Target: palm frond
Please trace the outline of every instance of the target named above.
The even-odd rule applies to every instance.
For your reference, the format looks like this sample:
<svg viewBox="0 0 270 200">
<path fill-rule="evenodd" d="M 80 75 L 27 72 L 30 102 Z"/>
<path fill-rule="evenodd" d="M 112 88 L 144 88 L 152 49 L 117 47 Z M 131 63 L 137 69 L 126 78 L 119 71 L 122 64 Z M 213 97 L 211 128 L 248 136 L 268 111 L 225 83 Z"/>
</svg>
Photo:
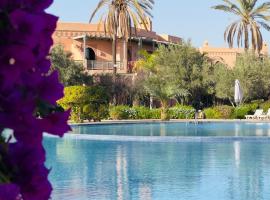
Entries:
<svg viewBox="0 0 270 200">
<path fill-rule="evenodd" d="M 270 32 L 270 25 L 266 22 L 270 21 L 270 2 L 266 2 L 257 6 L 258 0 L 235 0 L 236 4 L 229 0 L 222 0 L 225 5 L 219 5 L 212 7 L 212 8 L 226 12 L 231 13 L 235 15 L 239 18 L 238 21 L 232 23 L 225 29 L 224 36 L 224 40 L 228 43 L 230 47 L 232 47 L 236 36 L 236 40 L 238 47 L 244 45 L 244 48 L 247 49 L 249 48 L 249 44 L 251 41 L 252 48 L 258 52 L 262 49 L 263 39 L 260 29 L 260 26 Z"/>
</svg>

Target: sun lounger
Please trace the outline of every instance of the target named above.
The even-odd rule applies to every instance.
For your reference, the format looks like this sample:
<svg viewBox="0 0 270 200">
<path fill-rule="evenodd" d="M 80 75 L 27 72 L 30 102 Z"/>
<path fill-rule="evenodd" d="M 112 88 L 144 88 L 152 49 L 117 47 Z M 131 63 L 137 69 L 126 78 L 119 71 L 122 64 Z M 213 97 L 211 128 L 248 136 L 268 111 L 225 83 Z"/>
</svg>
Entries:
<svg viewBox="0 0 270 200">
<path fill-rule="evenodd" d="M 248 119 L 259 119 L 259 117 L 263 115 L 263 109 L 257 109 L 254 114 L 255 115 L 247 115 L 245 116 L 247 120 Z"/>
<path fill-rule="evenodd" d="M 267 113 L 260 116 L 259 115 L 259 119 L 266 120 L 266 119 L 270 119 L 270 110 L 269 108 Z"/>
</svg>

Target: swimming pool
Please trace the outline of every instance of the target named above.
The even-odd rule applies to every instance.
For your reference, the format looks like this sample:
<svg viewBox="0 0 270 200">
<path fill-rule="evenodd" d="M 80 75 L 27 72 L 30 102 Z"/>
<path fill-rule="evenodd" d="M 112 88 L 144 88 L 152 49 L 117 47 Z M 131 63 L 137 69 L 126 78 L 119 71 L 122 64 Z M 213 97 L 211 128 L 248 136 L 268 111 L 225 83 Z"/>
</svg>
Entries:
<svg viewBox="0 0 270 200">
<path fill-rule="evenodd" d="M 47 154 L 47 166 L 52 168 L 50 179 L 54 185 L 53 200 L 120 200 L 138 199 L 145 200 L 245 200 L 270 200 L 270 142 L 243 140 L 222 142 L 195 142 L 191 140 L 187 142 L 152 142 L 151 140 L 142 142 L 118 141 L 95 141 L 88 139 L 85 131 L 83 139 L 76 135 L 61 139 L 45 137 L 44 144 Z M 248 134 L 254 136 L 258 134 L 267 138 L 270 127 L 266 124 L 247 124 L 240 124 L 238 133 L 245 134 L 244 127 L 249 127 Z M 234 137 L 235 133 L 231 133 L 235 123 L 223 124 L 217 123 L 211 124 L 200 124 L 204 131 L 200 130 L 200 134 L 209 129 L 209 133 L 204 135 L 215 133 L 210 131 L 218 127 L 225 127 L 226 132 Z M 136 124 L 129 124 L 125 130 L 131 130 L 134 134 Z M 184 124 L 166 124 L 168 130 L 173 130 L 170 126 L 182 127 Z M 109 130 L 108 125 L 102 126 L 98 129 Z M 257 130 L 261 130 L 253 134 L 251 130 Z M 151 133 L 144 133 L 145 136 Z"/>
<path fill-rule="evenodd" d="M 168 122 L 166 123 L 138 123 L 116 124 L 90 125 L 76 125 L 72 126 L 73 130 L 72 133 L 76 134 L 99 135 L 108 135 L 131 136 L 270 136 L 270 123 L 262 123 L 240 122 L 204 122 L 200 123 L 188 122 Z"/>
</svg>

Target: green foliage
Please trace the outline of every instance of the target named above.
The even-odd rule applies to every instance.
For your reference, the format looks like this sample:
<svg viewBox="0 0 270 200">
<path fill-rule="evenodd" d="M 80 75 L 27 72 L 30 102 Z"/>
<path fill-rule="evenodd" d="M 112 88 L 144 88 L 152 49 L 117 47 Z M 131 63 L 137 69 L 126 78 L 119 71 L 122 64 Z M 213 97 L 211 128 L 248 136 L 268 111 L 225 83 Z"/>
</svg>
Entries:
<svg viewBox="0 0 270 200">
<path fill-rule="evenodd" d="M 109 114 L 110 114 L 110 118 L 114 120 L 120 120 L 133 118 L 132 114 L 133 113 L 129 114 L 130 107 L 128 106 L 121 105 L 117 106 L 114 106 L 110 107 Z"/>
<path fill-rule="evenodd" d="M 110 107 L 110 118 L 114 120 L 122 120 L 127 119 L 125 120 L 134 119 L 160 119 L 161 117 L 161 110 L 159 109 L 151 109 L 146 107 L 140 106 L 130 107 L 122 105 L 118 106 L 114 106 Z"/>
<path fill-rule="evenodd" d="M 234 107 L 225 105 L 213 107 L 211 108 L 207 108 L 203 110 L 207 119 L 245 119 L 245 115 L 253 114 L 258 107 L 258 105 L 257 103 L 254 103 L 250 104 L 244 104 L 235 108 Z"/>
<path fill-rule="evenodd" d="M 223 4 L 218 5 L 211 8 L 213 8 L 234 15 L 232 18 L 235 19 L 226 29 L 224 33 L 224 39 L 228 43 L 230 47 L 233 47 L 234 42 L 237 41 L 237 46 L 244 45 L 245 50 L 248 50 L 251 45 L 253 50 L 259 53 L 263 46 L 263 39 L 261 30 L 264 29 L 268 31 L 270 30 L 270 26 L 267 24 L 270 20 L 268 16 L 269 10 L 270 12 L 269 2 L 263 2 L 255 0 L 236 0 L 238 1 L 223 0 Z"/>
<path fill-rule="evenodd" d="M 244 104 L 240 106 L 235 108 L 233 113 L 232 114 L 231 118 L 236 119 L 245 119 L 245 115 L 248 115 L 253 114 L 258 107 L 259 105 L 255 103 L 251 104 Z"/>
<path fill-rule="evenodd" d="M 61 82 L 66 86 L 78 85 L 82 85 L 84 84 L 88 85 L 92 83 L 92 78 L 85 71 L 83 67 L 82 63 L 77 63 L 71 58 L 72 54 L 64 51 L 63 47 L 61 46 L 56 46 L 51 50 L 50 57 L 52 64 L 51 71 L 57 70 L 59 73 L 59 77 Z"/>
<path fill-rule="evenodd" d="M 145 55 L 146 53 L 142 53 L 143 57 L 137 64 L 136 67 L 143 70 L 147 75 L 143 84 L 147 92 L 157 99 L 160 100 L 164 111 L 165 112 L 168 100 L 173 98 L 182 103 L 189 103 L 197 107 L 199 107 L 206 103 L 205 101 L 205 97 L 213 94 L 213 67 L 207 59 L 205 55 L 203 55 L 188 43 L 183 43 L 182 45 L 160 46 L 154 54 L 149 55 Z"/>
<path fill-rule="evenodd" d="M 212 108 L 208 108 L 204 110 L 205 115 L 207 119 L 230 119 L 234 111 L 234 108 L 231 106 L 223 105 L 221 106 L 217 106 Z"/>
<path fill-rule="evenodd" d="M 268 99 L 270 87 L 270 78 L 269 80 L 270 72 L 270 61 L 269 57 L 259 57 L 252 53 L 245 53 L 237 57 L 236 65 L 233 69 L 229 69 L 225 66 L 220 66 L 215 68 L 214 77 L 215 83 L 216 97 L 223 99 L 228 99 L 233 103 L 234 89 L 234 80 L 239 79 L 243 92 L 244 102 L 250 102 L 257 99 Z"/>
<path fill-rule="evenodd" d="M 150 114 L 149 117 L 150 115 L 149 119 L 161 119 L 161 110 L 159 109 L 149 109 Z"/>
<path fill-rule="evenodd" d="M 227 99 L 232 103 L 233 103 L 234 93 L 234 88 L 235 80 L 234 71 L 228 68 L 227 66 L 219 64 L 215 67 L 214 72 L 215 90 L 215 96 L 221 99 Z"/>
<path fill-rule="evenodd" d="M 109 108 L 108 104 L 101 104 L 92 103 L 85 105 L 83 108 L 83 114 L 84 118 L 88 120 L 101 121 L 102 119 L 106 119 L 109 115 Z"/>
<path fill-rule="evenodd" d="M 175 119 L 193 119 L 195 115 L 196 110 L 193 107 L 189 106 L 178 105 L 169 109 L 170 118 Z"/>
<path fill-rule="evenodd" d="M 93 86 L 89 87 L 83 86 L 69 86 L 71 87 L 66 87 L 64 91 L 65 96 L 58 102 L 63 108 L 67 109 L 71 108 L 72 112 L 71 113 L 71 120 L 75 122 L 81 122 L 86 119 L 89 120 L 100 121 L 100 120 L 108 117 L 108 110 L 109 108 L 108 103 L 109 99 L 104 88 L 99 86 Z"/>
<path fill-rule="evenodd" d="M 65 97 L 60 100 L 59 99 L 59 104 L 65 108 L 69 107 L 67 106 L 77 105 L 86 104 L 86 103 L 88 100 L 88 93 L 89 87 L 79 86 L 68 86 L 70 87 L 65 87 L 64 92 Z"/>
<path fill-rule="evenodd" d="M 120 105 L 122 106 L 116 106 L 110 107 L 110 118 L 115 120 L 132 119 L 161 119 L 162 115 L 161 109 L 152 109 L 142 106 L 137 106 L 131 107 Z M 178 105 L 176 106 L 168 109 L 167 112 L 169 113 L 167 113 L 170 118 L 177 119 L 187 119 L 185 118 L 190 119 L 194 118 L 195 113 L 195 109 L 190 106 L 186 106 Z"/>
<path fill-rule="evenodd" d="M 207 119 L 221 119 L 221 114 L 215 107 L 213 108 L 207 108 L 203 110 L 204 113 Z"/>
<path fill-rule="evenodd" d="M 264 102 L 260 104 L 260 108 L 264 110 L 264 112 L 267 112 L 270 107 L 270 101 L 265 101 L 267 102 Z"/>
<path fill-rule="evenodd" d="M 235 109 L 231 106 L 223 105 L 222 106 L 218 106 L 214 108 L 220 113 L 221 120 L 222 119 L 230 119 L 231 116 L 234 110 Z"/>
<path fill-rule="evenodd" d="M 154 118 L 153 117 L 151 111 L 149 108 L 142 106 L 136 106 L 132 108 L 135 110 L 136 114 L 136 119 L 152 119 L 150 118 L 156 119 Z"/>
</svg>

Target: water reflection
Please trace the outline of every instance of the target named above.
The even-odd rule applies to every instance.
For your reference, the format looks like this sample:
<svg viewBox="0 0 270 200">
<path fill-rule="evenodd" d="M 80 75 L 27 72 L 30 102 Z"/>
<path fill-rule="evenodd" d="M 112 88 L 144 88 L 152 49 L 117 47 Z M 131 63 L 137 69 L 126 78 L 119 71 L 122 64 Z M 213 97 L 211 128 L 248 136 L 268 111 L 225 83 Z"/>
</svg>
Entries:
<svg viewBox="0 0 270 200">
<path fill-rule="evenodd" d="M 122 143 L 100 142 L 67 139 L 61 140 L 50 138 L 45 138 L 45 146 L 48 154 L 47 159 L 47 166 L 52 167 L 52 171 L 50 178 L 55 188 L 52 199 L 57 200 L 87 200 L 91 199 L 98 200 L 127 200 L 132 199 L 151 200 L 173 199 L 206 200 L 227 200 L 231 199 L 242 200 L 266 200 L 270 199 L 270 182 L 269 178 L 270 172 L 270 143 L 245 143 L 239 142 L 210 144 L 212 143 L 181 143 L 177 144 L 147 143 Z"/>
<path fill-rule="evenodd" d="M 240 161 L 241 155 L 240 157 L 241 153 L 241 148 L 240 143 L 241 142 L 238 141 L 234 142 L 234 150 L 235 164 L 238 169 L 240 165 Z"/>
<path fill-rule="evenodd" d="M 188 123 L 160 123 L 138 124 L 109 124 L 109 125 L 73 126 L 73 133 L 78 134 L 108 135 L 116 135 L 139 136 L 270 136 L 270 125 L 267 123 L 249 123 L 245 122 L 211 123 L 198 123 L 200 124 L 192 123 Z"/>
</svg>

